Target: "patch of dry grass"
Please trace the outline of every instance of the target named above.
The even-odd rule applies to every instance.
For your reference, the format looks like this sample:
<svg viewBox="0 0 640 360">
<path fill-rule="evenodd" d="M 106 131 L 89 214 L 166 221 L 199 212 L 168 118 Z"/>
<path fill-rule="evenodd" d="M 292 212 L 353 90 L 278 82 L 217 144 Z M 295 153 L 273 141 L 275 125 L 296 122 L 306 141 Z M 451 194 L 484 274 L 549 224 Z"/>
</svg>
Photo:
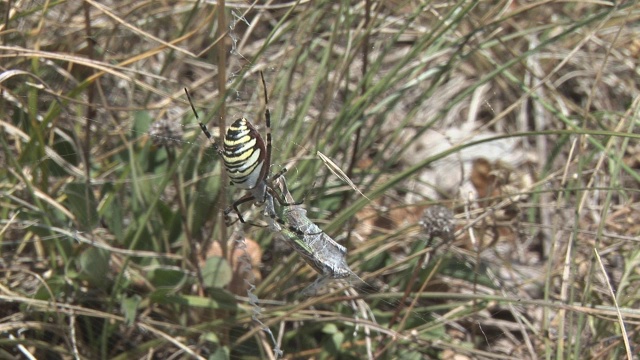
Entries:
<svg viewBox="0 0 640 360">
<path fill-rule="evenodd" d="M 0 93 L 0 205 L 0 357 L 9 359 L 268 358 L 279 348 L 285 358 L 528 358 L 636 358 L 640 341 L 638 221 L 639 214 L 638 75 L 640 7 L 633 2 L 578 2 L 370 1 L 360 2 L 243 2 L 143 1 L 11 1 L 0 4 Z M 202 120 L 218 140 L 232 120 L 245 115 L 264 133 L 264 101 L 258 70 L 265 73 L 272 119 L 274 173 L 287 166 L 286 178 L 297 200 L 309 191 L 304 204 L 310 217 L 348 250 L 348 265 L 360 279 L 332 282 L 316 296 L 305 298 L 299 294 L 318 275 L 266 228 L 223 224 L 221 212 L 241 191 L 229 186 L 218 159 L 198 127 L 182 89 L 188 87 Z M 261 212 L 244 206 L 246 218 L 262 224 Z"/>
</svg>

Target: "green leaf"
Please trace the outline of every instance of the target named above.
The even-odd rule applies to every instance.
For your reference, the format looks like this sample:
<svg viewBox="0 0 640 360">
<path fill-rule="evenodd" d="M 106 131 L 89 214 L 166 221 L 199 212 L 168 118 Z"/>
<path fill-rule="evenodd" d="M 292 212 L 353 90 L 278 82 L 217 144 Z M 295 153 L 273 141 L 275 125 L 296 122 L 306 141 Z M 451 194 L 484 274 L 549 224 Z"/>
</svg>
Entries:
<svg viewBox="0 0 640 360">
<path fill-rule="evenodd" d="M 332 335 L 332 339 L 335 349 L 341 349 L 341 346 L 344 341 L 345 337 L 344 333 L 342 332 L 336 332 L 336 333 Z"/>
<path fill-rule="evenodd" d="M 186 280 L 186 275 L 183 271 L 176 269 L 157 268 L 149 273 L 149 279 L 154 286 L 158 288 L 171 289 L 177 289 L 183 285 Z"/>
<path fill-rule="evenodd" d="M 109 229 L 114 235 L 116 239 L 122 239 L 125 235 L 125 213 L 126 205 L 115 195 L 119 190 L 113 184 L 108 182 L 101 188 L 101 201 L 100 216 Z"/>
<path fill-rule="evenodd" d="M 205 287 L 214 288 L 222 288 L 229 284 L 231 280 L 232 276 L 232 271 L 226 259 L 217 256 L 213 256 L 208 258 L 204 267 L 202 270 L 203 280 Z"/>
<path fill-rule="evenodd" d="M 220 341 L 218 337 L 215 333 L 211 332 L 207 332 L 201 336 L 201 339 L 208 342 L 216 344 L 218 344 Z"/>
<path fill-rule="evenodd" d="M 174 295 L 176 291 L 175 289 L 162 287 L 152 292 L 148 296 L 150 301 L 154 303 L 165 304 L 175 303 L 180 304 L 185 304 L 186 302 L 180 297 Z"/>
<path fill-rule="evenodd" d="M 124 314 L 127 326 L 129 326 L 133 324 L 136 318 L 137 314 L 137 310 L 142 298 L 138 295 L 135 295 L 131 297 L 125 297 L 121 304 L 121 310 Z"/>
<path fill-rule="evenodd" d="M 322 332 L 328 334 L 334 334 L 339 331 L 336 325 L 331 323 L 328 323 L 322 328 Z"/>
<path fill-rule="evenodd" d="M 86 280 L 95 287 L 100 288 L 104 287 L 106 284 L 108 279 L 110 254 L 107 250 L 91 247 L 82 252 L 79 259 L 79 267 L 78 271 L 81 278 Z"/>
<path fill-rule="evenodd" d="M 214 353 L 209 356 L 208 360 L 226 360 L 230 359 L 230 353 L 229 348 L 225 346 L 226 347 L 220 347 L 216 349 Z"/>
<path fill-rule="evenodd" d="M 69 291 L 68 285 L 66 282 L 65 276 L 55 275 L 50 278 L 45 280 L 45 283 L 38 287 L 38 289 L 33 296 L 33 299 L 50 301 L 53 299 L 57 299 L 65 296 L 65 291 Z"/>
<path fill-rule="evenodd" d="M 149 131 L 150 125 L 153 120 L 148 111 L 137 111 L 134 115 L 133 124 L 131 129 L 132 131 L 132 136 L 135 138 Z"/>
<path fill-rule="evenodd" d="M 87 230 L 95 228 L 98 224 L 99 219 L 97 209 L 97 202 L 93 193 L 93 189 L 84 182 L 73 182 L 66 185 L 64 191 L 66 197 L 64 204 L 74 215 L 81 230 Z"/>
</svg>

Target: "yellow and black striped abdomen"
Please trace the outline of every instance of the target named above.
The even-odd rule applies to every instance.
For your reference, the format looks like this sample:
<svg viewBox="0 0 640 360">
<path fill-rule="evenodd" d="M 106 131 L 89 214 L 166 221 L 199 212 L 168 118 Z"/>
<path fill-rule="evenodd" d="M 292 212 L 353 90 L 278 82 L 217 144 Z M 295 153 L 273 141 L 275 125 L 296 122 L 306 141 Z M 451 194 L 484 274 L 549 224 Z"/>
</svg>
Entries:
<svg viewBox="0 0 640 360">
<path fill-rule="evenodd" d="M 245 189 L 253 189 L 260 181 L 264 180 L 266 167 L 264 167 L 266 151 L 264 142 L 261 136 L 249 121 L 243 117 L 235 121 L 227 130 L 224 141 L 223 150 L 222 154 L 226 170 L 232 182 L 239 187 Z"/>
</svg>

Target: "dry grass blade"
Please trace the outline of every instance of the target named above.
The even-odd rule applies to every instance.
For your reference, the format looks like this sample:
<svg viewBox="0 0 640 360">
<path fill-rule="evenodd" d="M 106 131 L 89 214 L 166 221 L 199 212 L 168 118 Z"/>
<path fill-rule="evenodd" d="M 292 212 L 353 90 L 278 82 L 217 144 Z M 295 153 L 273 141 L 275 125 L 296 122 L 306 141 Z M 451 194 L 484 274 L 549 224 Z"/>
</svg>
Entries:
<svg viewBox="0 0 640 360">
<path fill-rule="evenodd" d="M 594 248 L 594 253 L 603 276 L 605 284 L 607 287 L 616 311 L 622 337 L 625 347 L 627 359 L 631 360 L 634 359 L 629 341 L 629 336 L 627 332 L 625 323 L 618 304 L 615 293 L 612 287 L 611 282 L 608 276 L 599 253 L 597 249 Z"/>
<path fill-rule="evenodd" d="M 363 194 L 353 181 L 343 172 L 339 166 L 328 157 L 319 151 L 316 152 L 316 153 L 331 172 L 339 178 L 345 182 L 355 191 L 359 193 L 363 197 L 368 200 L 371 201 L 367 196 Z"/>
<path fill-rule="evenodd" d="M 120 24 L 138 34 L 143 38 L 147 38 L 157 42 L 165 46 L 182 53 L 191 57 L 196 55 L 161 39 L 156 37 L 149 33 L 143 31 L 133 26 L 116 15 L 105 6 L 94 1 L 90 0 L 85 1 L 90 4 L 116 21 Z"/>
</svg>

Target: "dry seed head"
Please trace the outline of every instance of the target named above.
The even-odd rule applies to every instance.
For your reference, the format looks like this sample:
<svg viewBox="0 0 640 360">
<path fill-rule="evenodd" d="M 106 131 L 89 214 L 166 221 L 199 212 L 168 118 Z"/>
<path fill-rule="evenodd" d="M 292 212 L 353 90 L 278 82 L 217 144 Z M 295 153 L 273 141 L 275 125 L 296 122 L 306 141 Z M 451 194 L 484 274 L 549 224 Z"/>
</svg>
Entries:
<svg viewBox="0 0 640 360">
<path fill-rule="evenodd" d="M 419 223 L 423 228 L 428 238 L 430 239 L 434 237 L 440 237 L 445 240 L 452 240 L 454 229 L 454 220 L 452 212 L 446 207 L 439 205 L 435 205 L 426 209 Z"/>
</svg>

